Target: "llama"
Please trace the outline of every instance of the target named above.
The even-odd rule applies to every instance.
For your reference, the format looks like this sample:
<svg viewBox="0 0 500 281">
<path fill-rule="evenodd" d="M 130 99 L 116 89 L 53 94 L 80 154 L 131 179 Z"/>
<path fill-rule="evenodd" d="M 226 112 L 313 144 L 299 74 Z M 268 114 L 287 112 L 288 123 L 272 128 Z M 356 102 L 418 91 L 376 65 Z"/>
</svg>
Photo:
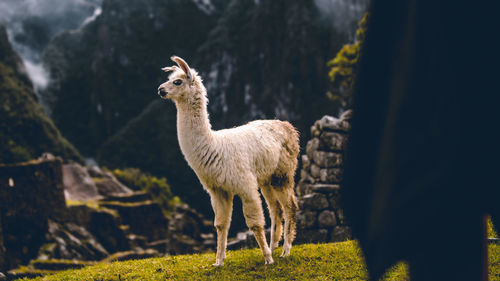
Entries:
<svg viewBox="0 0 500 281">
<path fill-rule="evenodd" d="M 234 194 L 238 195 L 242 201 L 244 215 L 247 226 L 252 230 L 267 264 L 273 264 L 272 251 L 277 248 L 283 232 L 282 220 L 284 219 L 284 240 L 282 257 L 288 256 L 295 236 L 296 219 L 298 208 L 294 190 L 294 178 L 299 150 L 298 132 L 289 122 L 276 120 L 258 120 L 235 128 L 213 131 L 207 113 L 207 93 L 200 77 L 183 59 L 175 56 L 170 58 L 178 65 L 162 68 L 166 72 L 172 71 L 168 81 L 159 86 L 158 93 L 163 99 L 172 99 L 177 109 L 177 133 L 181 150 L 189 165 L 195 172 L 205 190 L 209 193 L 215 216 L 214 223 L 217 233 L 217 249 L 215 266 L 222 266 L 226 255 L 227 237 L 231 219 Z M 271 229 L 270 246 L 267 245 L 264 229 L 265 220 L 259 193 L 259 187 L 267 203 L 271 219 Z"/>
</svg>

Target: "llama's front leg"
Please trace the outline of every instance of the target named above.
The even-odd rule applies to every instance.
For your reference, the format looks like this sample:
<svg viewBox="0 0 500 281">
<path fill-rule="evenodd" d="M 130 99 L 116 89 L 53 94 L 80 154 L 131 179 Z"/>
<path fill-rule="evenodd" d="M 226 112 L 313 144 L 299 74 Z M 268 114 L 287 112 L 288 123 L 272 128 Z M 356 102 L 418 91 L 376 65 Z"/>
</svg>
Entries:
<svg viewBox="0 0 500 281">
<path fill-rule="evenodd" d="M 228 232 L 231 220 L 233 201 L 233 195 L 223 190 L 217 189 L 210 189 L 211 200 L 212 206 L 215 214 L 214 223 L 217 233 L 217 245 L 216 262 L 213 266 L 222 266 L 226 255 L 225 251 L 226 251 L 227 240 Z"/>
<path fill-rule="evenodd" d="M 261 250 L 265 260 L 265 264 L 271 264 L 274 262 L 271 253 L 271 251 L 266 241 L 264 229 L 264 225 L 265 223 L 263 211 L 259 193 L 256 188 L 251 190 L 248 190 L 241 196 L 244 214 L 247 226 L 252 230 L 259 246 Z"/>
</svg>

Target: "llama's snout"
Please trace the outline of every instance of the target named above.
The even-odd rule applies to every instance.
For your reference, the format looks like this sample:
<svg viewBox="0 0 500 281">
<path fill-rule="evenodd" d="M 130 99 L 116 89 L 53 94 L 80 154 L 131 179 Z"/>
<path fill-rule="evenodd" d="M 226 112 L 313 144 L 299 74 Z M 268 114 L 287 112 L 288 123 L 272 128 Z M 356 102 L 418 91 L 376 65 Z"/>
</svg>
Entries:
<svg viewBox="0 0 500 281">
<path fill-rule="evenodd" d="M 166 97 L 166 96 L 168 93 L 164 88 L 160 87 L 158 89 L 158 96 L 159 94 L 162 98 Z"/>
</svg>

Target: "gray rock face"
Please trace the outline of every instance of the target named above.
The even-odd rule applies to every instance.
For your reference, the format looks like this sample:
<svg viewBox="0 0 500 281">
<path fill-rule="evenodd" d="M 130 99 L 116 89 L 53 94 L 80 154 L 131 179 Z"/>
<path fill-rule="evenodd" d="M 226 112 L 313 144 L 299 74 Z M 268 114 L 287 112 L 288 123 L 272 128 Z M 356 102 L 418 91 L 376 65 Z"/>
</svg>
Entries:
<svg viewBox="0 0 500 281">
<path fill-rule="evenodd" d="M 70 164 L 65 164 L 62 168 L 63 176 L 64 192 L 66 200 L 86 201 L 87 200 L 100 198 L 98 190 L 94 182 L 84 167 L 77 163 L 72 163 Z"/>
<path fill-rule="evenodd" d="M 114 175 L 110 172 L 102 172 L 98 167 L 87 168 L 87 169 L 93 180 L 100 195 L 106 196 L 117 195 L 131 194 L 132 190 L 128 187 L 119 182 Z"/>
<path fill-rule="evenodd" d="M 40 249 L 38 255 L 38 259 L 67 259 L 90 260 L 100 260 L 108 256 L 109 254 L 93 235 L 84 228 L 73 223 L 68 223 L 62 224 L 49 220 L 48 227 L 48 232 L 46 236 L 47 242 Z"/>
</svg>

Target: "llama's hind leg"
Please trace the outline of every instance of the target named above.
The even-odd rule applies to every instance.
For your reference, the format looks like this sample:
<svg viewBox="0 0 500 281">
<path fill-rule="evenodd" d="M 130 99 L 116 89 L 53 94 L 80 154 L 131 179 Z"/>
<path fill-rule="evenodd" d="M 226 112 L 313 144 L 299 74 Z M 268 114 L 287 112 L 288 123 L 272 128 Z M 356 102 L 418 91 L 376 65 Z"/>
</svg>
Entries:
<svg viewBox="0 0 500 281">
<path fill-rule="evenodd" d="M 217 233 L 217 247 L 216 262 L 213 266 L 222 266 L 224 260 L 226 256 L 226 249 L 228 232 L 231 220 L 233 201 L 233 195 L 223 190 L 217 189 L 210 190 L 211 200 L 212 206 L 215 214 L 214 225 L 216 229 Z"/>
<path fill-rule="evenodd" d="M 293 240 L 295 239 L 296 227 L 297 216 L 298 206 L 293 187 L 293 183 L 291 186 L 278 192 L 277 191 L 278 199 L 283 207 L 285 216 L 284 234 L 284 238 L 283 251 L 281 257 L 285 257 L 289 255 L 292 245 Z"/>
<path fill-rule="evenodd" d="M 274 193 L 271 186 L 266 186 L 261 189 L 262 193 L 267 203 L 271 220 L 271 226 L 270 245 L 271 251 L 274 251 L 278 246 L 281 239 L 283 226 L 282 225 L 283 215 L 283 211 L 281 205 L 278 200 L 278 199 Z"/>
<path fill-rule="evenodd" d="M 255 184 L 255 187 L 251 187 L 241 194 L 240 195 L 242 201 L 244 217 L 245 217 L 246 223 L 250 230 L 252 230 L 259 246 L 261 250 L 265 260 L 265 264 L 271 264 L 274 262 L 272 258 L 271 251 L 267 244 L 265 235 L 264 230 L 264 225 L 265 223 L 263 211 L 259 193 Z"/>
</svg>

